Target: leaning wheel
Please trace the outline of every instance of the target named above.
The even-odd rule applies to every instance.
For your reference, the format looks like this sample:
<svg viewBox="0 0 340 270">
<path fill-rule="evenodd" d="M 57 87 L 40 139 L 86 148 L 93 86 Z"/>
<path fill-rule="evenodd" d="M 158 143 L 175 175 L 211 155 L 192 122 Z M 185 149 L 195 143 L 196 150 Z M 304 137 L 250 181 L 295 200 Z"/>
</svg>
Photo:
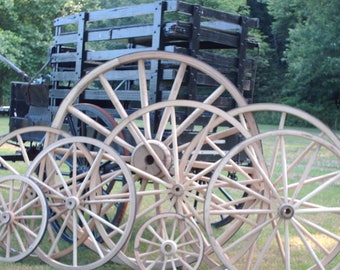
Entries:
<svg viewBox="0 0 340 270">
<path fill-rule="evenodd" d="M 208 187 L 204 209 L 206 229 L 212 246 L 226 268 L 231 269 L 243 269 L 267 267 L 273 267 L 281 269 L 324 269 L 326 265 L 333 269 L 338 268 L 340 247 L 339 229 L 340 219 L 340 210 L 337 197 L 340 180 L 340 149 L 320 137 L 299 131 L 279 130 L 257 135 L 246 140 L 233 148 L 223 159 L 215 170 Z M 215 228 L 211 225 L 215 219 L 219 219 L 221 215 L 234 216 L 233 224 L 238 225 L 238 232 L 231 234 L 223 228 Z M 233 158 L 241 153 L 245 153 L 248 157 L 257 172 L 253 174 L 248 174 L 248 168 L 236 163 Z M 235 201 L 226 201 L 220 195 L 220 187 L 228 189 L 231 194 L 235 194 Z M 244 176 L 236 181 L 225 174 L 232 169 Z M 239 209 L 238 205 L 247 201 L 253 202 L 251 207 Z M 264 148 L 259 155 L 266 161 L 264 165 L 258 158 L 259 144 Z M 243 197 L 236 197 L 239 193 L 248 195 Z"/>
<path fill-rule="evenodd" d="M 178 269 L 179 265 L 186 269 L 199 269 L 199 267 L 203 258 L 204 244 L 201 232 L 193 220 L 174 213 L 166 213 L 154 217 L 144 223 L 137 233 L 134 244 L 135 256 L 140 269 Z M 195 262 L 192 264 L 189 262 Z"/>
<path fill-rule="evenodd" d="M 44 126 L 33 126 L 19 129 L 7 134 L 0 139 L 0 167 L 6 170 L 1 170 L 1 175 L 10 175 L 14 174 L 19 175 L 24 175 L 27 169 L 30 165 L 32 161 L 46 145 L 57 140 L 58 139 L 70 136 L 66 132 L 56 129 Z"/>
<path fill-rule="evenodd" d="M 34 251 L 41 241 L 44 235 L 46 229 L 48 218 L 47 204 L 43 193 L 39 187 L 31 180 L 25 177 L 18 175 L 8 175 L 0 178 L 0 261 L 7 262 L 15 262 L 23 259 L 28 256 Z"/>
<path fill-rule="evenodd" d="M 85 137 L 70 137 L 58 141 L 48 146 L 36 157 L 27 171 L 27 175 L 38 182 L 46 197 L 50 213 L 47 232 L 36 252 L 43 261 L 53 266 L 65 269 L 94 269 L 107 262 L 118 253 L 129 237 L 134 223 L 136 207 L 136 198 L 134 185 L 130 172 L 116 151 L 98 140 Z M 117 216 L 117 209 L 114 205 L 123 203 L 128 206 L 124 212 L 124 225 L 120 226 L 111 223 L 113 217 Z M 124 189 L 108 188 L 116 180 L 124 181 Z M 63 167 L 73 168 L 68 174 L 63 174 Z M 58 227 L 54 226 L 57 222 Z M 106 169 L 102 170 L 104 165 Z"/>
</svg>

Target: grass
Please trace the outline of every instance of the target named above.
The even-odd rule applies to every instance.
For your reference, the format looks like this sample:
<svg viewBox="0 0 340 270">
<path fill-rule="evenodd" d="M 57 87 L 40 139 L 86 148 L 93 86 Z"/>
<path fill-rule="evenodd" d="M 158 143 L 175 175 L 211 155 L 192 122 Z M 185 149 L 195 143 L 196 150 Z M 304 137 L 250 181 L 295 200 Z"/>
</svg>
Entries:
<svg viewBox="0 0 340 270">
<path fill-rule="evenodd" d="M 47 270 L 54 269 L 46 264 L 36 257 L 29 257 L 18 263 L 8 263 L 0 262 L 0 269 L 5 269 L 14 270 L 18 269 L 37 270 Z M 324 192 L 322 197 L 318 198 L 321 202 L 326 201 L 332 200 L 331 205 L 336 205 L 340 186 L 330 189 L 326 195 Z M 8 132 L 8 117 L 0 117 L 0 134 L 4 134 Z M 130 269 L 127 267 L 125 267 L 111 263 L 110 263 L 99 268 L 103 270 L 110 269 Z M 276 268 L 278 267 L 274 263 L 276 259 L 277 254 L 274 250 L 270 259 L 273 262 L 265 267 Z M 291 150 L 297 149 L 300 146 L 300 142 L 294 141 L 288 141 L 288 145 Z M 329 165 L 332 169 L 332 161 L 326 158 L 324 164 L 320 164 L 320 171 Z M 332 220 L 324 220 L 328 224 L 325 226 L 339 226 Z M 312 129 L 302 129 L 302 130 L 313 133 L 317 134 L 318 132 Z M 269 130 L 272 128 L 269 126 L 261 126 L 265 130 Z M 134 226 L 137 228 L 143 225 L 138 223 Z M 297 242 L 295 244 L 298 248 L 301 242 Z M 340 230 L 335 233 L 339 234 Z M 295 269 L 293 265 L 291 269 Z M 129 250 L 133 249 L 131 246 Z M 130 252 L 133 253 L 133 251 Z"/>
<path fill-rule="evenodd" d="M 0 135 L 1 135 L 5 134 L 9 132 L 9 117 L 7 116 L 0 116 Z"/>
</svg>

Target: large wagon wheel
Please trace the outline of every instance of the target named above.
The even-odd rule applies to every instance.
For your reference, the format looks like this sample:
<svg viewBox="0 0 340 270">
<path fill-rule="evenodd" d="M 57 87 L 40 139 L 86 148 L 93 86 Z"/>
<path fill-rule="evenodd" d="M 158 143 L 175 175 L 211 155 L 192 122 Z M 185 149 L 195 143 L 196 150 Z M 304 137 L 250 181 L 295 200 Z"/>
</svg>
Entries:
<svg viewBox="0 0 340 270">
<path fill-rule="evenodd" d="M 228 269 L 262 269 L 262 267 L 274 267 L 280 269 L 289 269 L 293 266 L 297 269 L 324 269 L 327 264 L 335 270 L 339 265 L 340 239 L 339 237 L 340 211 L 337 197 L 340 178 L 340 149 L 320 137 L 299 131 L 279 130 L 260 134 L 248 139 L 236 146 L 225 156 L 216 169 L 209 184 L 206 196 L 204 211 L 205 217 L 205 224 L 209 239 L 217 255 Z M 237 233 L 231 235 L 223 228 L 217 229 L 212 226 L 213 220 L 221 215 L 229 215 L 234 217 L 234 223 L 242 224 Z M 246 153 L 257 173 L 249 175 L 246 167 L 235 163 L 233 158 L 241 153 Z M 232 193 L 242 193 L 246 192 L 249 196 L 225 202 L 223 197 L 219 197 L 219 191 L 220 187 L 225 187 Z M 236 182 L 225 174 L 232 168 L 244 176 Z M 239 209 L 236 205 L 249 200 L 253 201 L 253 206 L 248 209 Z M 258 161 L 258 147 L 259 142 L 265 150 L 259 155 L 267 161 L 265 166 Z"/>
<path fill-rule="evenodd" d="M 255 133 L 267 132 L 271 130 L 278 130 L 289 129 L 291 125 L 293 125 L 305 128 L 311 128 L 312 133 L 329 141 L 337 147 L 340 148 L 340 140 L 332 130 L 317 118 L 299 109 L 282 104 L 264 103 L 258 103 L 256 104 L 251 104 L 233 109 L 227 112 L 236 118 L 246 127 L 248 126 L 248 121 L 254 121 L 258 128 Z M 220 217 L 215 219 L 213 223 L 215 227 L 223 226 L 229 223 L 233 220 L 233 216 L 226 216 L 220 215 Z M 220 188 L 221 194 L 227 194 L 233 200 L 233 196 L 224 189 Z M 237 197 L 247 196 L 247 192 L 240 192 Z M 240 203 L 234 206 L 240 208 L 244 206 L 244 203 Z M 235 231 L 238 226 L 233 231 L 231 226 L 229 226 L 229 232 Z M 246 157 L 240 153 L 238 159 L 243 156 L 243 161 Z M 261 125 L 261 123 L 267 123 L 270 122 L 270 125 Z M 262 145 L 258 145 L 259 149 L 261 149 Z M 234 177 L 238 177 L 235 172 Z M 242 162 L 240 159 L 239 161 L 240 165 Z M 248 117 L 250 113 L 252 117 Z M 194 151 L 199 151 L 199 148 Z M 229 172 L 230 175 L 233 175 Z"/>
<path fill-rule="evenodd" d="M 39 244 L 44 235 L 46 229 L 48 218 L 47 204 L 43 193 L 39 187 L 31 180 L 23 176 L 17 175 L 8 175 L 0 178 L 0 261 L 7 262 L 15 262 L 23 259 L 31 254 Z"/>
<path fill-rule="evenodd" d="M 133 112 L 147 107 L 151 104 L 163 100 L 175 100 L 180 98 L 193 99 L 202 97 L 192 97 L 192 90 L 186 81 L 194 73 L 201 74 L 207 84 L 204 88 L 206 97 L 202 99 L 203 112 L 208 105 L 220 102 L 222 97 L 224 103 L 243 106 L 247 103 L 238 90 L 226 77 L 210 66 L 198 60 L 188 56 L 160 51 L 147 51 L 123 56 L 108 62 L 98 67 L 82 78 L 62 102 L 52 122 L 52 127 L 58 128 L 67 123 L 67 117 L 71 116 L 78 122 L 90 126 L 105 137 L 110 136 L 111 131 L 105 126 L 95 121 L 76 107 L 78 99 L 100 93 L 100 100 L 105 101 L 103 106 L 112 111 L 118 122 L 125 119 Z M 159 195 L 153 195 L 156 200 L 161 200 L 163 193 L 162 188 L 170 186 L 162 179 L 158 176 L 158 166 L 154 164 L 152 156 L 148 155 L 143 146 L 135 150 L 136 155 L 123 157 L 129 163 L 133 157 L 138 163 L 138 153 L 151 157 L 149 161 L 142 161 L 141 165 L 146 162 L 152 163 L 149 169 L 156 167 L 156 171 L 152 172 L 148 171 L 146 176 L 141 178 L 160 178 L 161 184 L 153 180 L 153 189 L 158 190 Z M 162 116 L 154 110 L 155 114 L 143 113 L 142 126 L 137 129 L 151 133 L 144 136 L 149 139 L 156 133 Z M 132 138 L 125 134 L 127 130 L 123 130 L 126 144 L 117 136 L 110 141 L 106 140 L 108 144 L 112 142 L 126 147 L 132 139 L 132 148 L 128 149 L 130 154 L 138 146 L 135 141 L 133 128 L 128 125 L 127 133 L 132 134 Z M 111 81 L 118 81 L 117 76 L 121 80 L 134 80 L 139 82 L 135 90 L 120 91 L 119 83 L 115 84 Z M 154 140 L 148 144 L 149 150 L 164 154 L 163 159 L 170 155 L 160 142 Z M 160 75 L 167 81 L 166 88 L 155 90 L 154 85 L 149 84 L 152 77 L 156 77 Z M 152 73 L 149 67 L 156 64 L 167 68 Z M 159 166 L 164 169 L 165 176 L 169 175 L 168 169 L 169 163 Z M 183 120 L 190 116 L 192 109 L 181 114 Z M 202 194 L 198 193 L 196 202 L 193 198 L 194 205 L 198 202 L 202 204 Z M 174 79 L 166 80 L 167 76 L 170 70 L 175 75 Z M 145 190 L 148 181 L 136 181 L 142 184 L 141 189 Z M 124 95 L 135 100 L 132 102 L 127 102 Z M 162 157 L 158 157 L 156 162 L 160 165 Z M 230 133 L 236 136 L 239 131 L 235 130 Z M 186 127 L 190 129 L 190 123 L 186 122 Z M 175 152 L 183 150 L 175 148 Z M 203 168 L 195 168 L 199 172 Z M 173 155 L 178 158 L 180 153 Z M 256 124 L 255 126 L 249 130 L 256 129 Z M 134 167 L 139 169 L 139 165 Z M 124 262 L 129 265 L 129 261 Z M 140 179 L 139 175 L 136 180 Z M 202 225 L 202 217 L 200 220 Z"/>
<path fill-rule="evenodd" d="M 13 174 L 17 175 L 21 175 L 25 174 L 26 170 L 30 165 L 32 161 L 46 145 L 58 139 L 71 136 L 64 131 L 44 126 L 33 126 L 19 129 L 7 134 L 0 138 L 0 167 L 6 170 L 1 170 L 1 175 L 9 175 Z M 38 140 L 35 138 L 41 138 Z"/>
<path fill-rule="evenodd" d="M 43 261 L 53 266 L 65 269 L 94 269 L 109 261 L 118 253 L 129 237 L 132 229 L 135 217 L 136 199 L 134 184 L 129 171 L 117 152 L 110 147 L 99 141 L 91 138 L 75 136 L 63 139 L 51 144 L 42 151 L 34 160 L 27 171 L 27 176 L 35 179 L 45 194 L 51 214 L 46 234 L 36 252 Z M 129 205 L 124 213 L 124 226 L 118 227 L 110 222 L 112 217 L 117 215 L 116 203 L 123 203 Z M 124 178 L 125 189 L 111 189 L 109 193 L 104 192 L 105 188 L 112 181 L 116 181 L 117 178 Z M 64 166 L 69 167 L 71 162 L 72 171 L 67 176 L 61 172 Z M 111 170 L 102 171 L 102 165 L 112 163 Z M 65 241 L 63 236 L 66 234 L 72 237 L 72 241 Z M 57 219 L 60 229 L 55 231 L 54 223 Z M 86 160 L 87 166 L 84 165 Z"/>
</svg>

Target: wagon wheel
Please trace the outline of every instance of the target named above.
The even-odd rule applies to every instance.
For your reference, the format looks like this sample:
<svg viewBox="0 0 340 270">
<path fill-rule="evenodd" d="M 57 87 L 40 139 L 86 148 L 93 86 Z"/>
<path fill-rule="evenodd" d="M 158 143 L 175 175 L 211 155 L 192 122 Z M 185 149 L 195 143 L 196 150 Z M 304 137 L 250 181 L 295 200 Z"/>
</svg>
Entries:
<svg viewBox="0 0 340 270">
<path fill-rule="evenodd" d="M 60 138 L 68 137 L 69 136 L 66 132 L 56 129 L 50 127 L 42 126 L 33 126 L 19 129 L 7 134 L 0 138 L 0 167 L 6 170 L 1 170 L 1 175 L 23 175 L 33 160 L 45 146 L 54 141 Z M 37 141 L 33 141 L 32 138 L 42 138 Z"/>
<path fill-rule="evenodd" d="M 216 254 L 228 269 L 259 269 L 263 267 L 274 266 L 280 269 L 323 269 L 327 264 L 335 270 L 339 261 L 340 243 L 339 233 L 340 215 L 340 210 L 337 198 L 338 188 L 340 181 L 340 149 L 320 137 L 299 131 L 279 130 L 260 134 L 248 139 L 236 146 L 225 156 L 216 169 L 209 184 L 204 207 L 205 223 L 210 242 Z M 221 215 L 233 215 L 234 222 L 242 224 L 237 233 L 232 235 L 223 229 L 212 228 L 211 224 L 215 218 Z M 258 172 L 255 178 L 248 174 L 245 168 L 235 163 L 232 158 L 241 152 L 245 152 Z M 224 199 L 218 196 L 220 187 L 224 187 L 236 194 L 247 192 L 247 198 L 242 198 L 222 204 Z M 260 142 L 263 146 L 266 166 L 258 162 L 256 145 Z M 225 170 L 229 171 L 230 167 L 244 175 L 236 182 L 225 174 Z M 246 200 L 252 200 L 254 205 L 248 209 L 238 209 L 235 205 Z"/>
<path fill-rule="evenodd" d="M 92 128 L 104 136 L 109 136 L 111 131 L 105 126 L 95 121 L 76 107 L 75 102 L 85 96 L 90 96 L 102 89 L 100 93 L 101 100 L 105 101 L 105 105 L 108 110 L 115 111 L 115 118 L 124 119 L 133 111 L 143 108 L 156 101 L 163 100 L 175 100 L 181 97 L 190 98 L 190 88 L 186 82 L 186 78 L 190 76 L 190 72 L 196 70 L 211 86 L 205 86 L 205 91 L 210 93 L 203 102 L 206 104 L 214 104 L 222 98 L 227 103 L 235 103 L 240 106 L 246 105 L 246 102 L 239 92 L 229 80 L 216 70 L 210 66 L 194 58 L 182 55 L 160 51 L 148 51 L 131 54 L 120 57 L 104 64 L 98 67 L 87 75 L 74 87 L 61 104 L 55 116 L 52 126 L 58 128 L 67 123 L 67 119 L 70 116 L 79 123 L 84 123 Z M 148 85 L 150 78 L 158 75 L 151 73 L 149 66 L 156 61 L 167 67 L 162 70 L 164 76 L 177 68 L 177 72 L 173 81 L 169 80 L 166 88 L 170 91 L 155 92 L 153 85 Z M 113 75 L 112 71 L 120 72 L 120 78 L 128 80 L 139 80 L 139 85 L 135 90 L 121 91 L 119 87 L 111 84 Z M 149 119 L 150 116 L 146 114 L 142 121 L 149 126 L 145 126 L 145 129 L 152 133 L 156 132 L 160 116 L 155 114 L 151 122 Z M 132 97 L 134 95 L 134 101 L 132 105 L 124 100 L 124 95 Z M 256 133 L 256 123 L 249 129 Z M 135 140 L 129 136 L 125 136 L 125 140 Z M 132 67 L 137 68 L 131 72 Z M 183 115 L 183 120 L 187 115 Z M 121 94 L 122 98 L 118 95 Z"/>
<path fill-rule="evenodd" d="M 263 122 L 267 123 L 270 122 L 270 126 L 260 127 L 257 133 L 271 130 L 284 129 L 289 129 L 290 126 L 306 128 L 314 128 L 319 132 L 318 136 L 322 137 L 334 144 L 336 147 L 340 148 L 340 141 L 336 134 L 327 126 L 317 118 L 299 109 L 295 108 L 285 105 L 281 104 L 265 103 L 258 103 L 256 104 L 252 104 L 236 108 L 228 111 L 229 114 L 237 118 L 242 122 L 244 126 L 247 126 L 247 122 L 250 118 L 253 122 L 254 120 L 258 126 Z M 248 113 L 252 115 L 252 118 L 247 117 Z"/>
<path fill-rule="evenodd" d="M 139 110 L 125 118 L 108 136 L 104 143 L 109 144 L 114 141 L 129 152 L 128 156 L 123 157 L 132 173 L 136 182 L 138 205 L 138 211 L 135 222 L 143 222 L 151 217 L 156 216 L 162 213 L 174 212 L 193 219 L 203 229 L 203 205 L 207 184 L 217 163 L 225 154 L 227 150 L 223 147 L 230 136 L 237 135 L 250 136 L 238 121 L 221 110 L 214 106 L 195 101 L 174 100 L 156 103 Z M 161 116 L 156 134 L 146 129 L 149 125 L 145 119 L 152 121 L 154 114 Z M 132 138 L 129 142 L 119 140 L 118 135 L 123 129 L 126 136 Z M 210 261 L 211 249 L 206 248 L 205 261 Z M 220 150 L 208 148 L 209 144 L 219 144 Z M 132 255 L 127 253 L 128 258 L 124 258 L 126 264 L 131 263 Z M 203 144 L 207 146 L 203 149 L 210 155 L 204 155 L 202 148 Z M 192 113 L 186 115 L 185 120 L 181 116 L 189 111 Z"/>
<path fill-rule="evenodd" d="M 8 175 L 0 178 L 0 251 L 0 261 L 5 262 L 15 262 L 23 259 L 32 253 L 39 244 L 45 232 L 48 219 L 48 214 L 46 201 L 43 193 L 39 187 L 31 180 L 25 177 L 18 175 Z"/>
<path fill-rule="evenodd" d="M 45 262 L 53 266 L 65 269 L 94 269 L 107 262 L 118 253 L 127 240 L 131 232 L 135 216 L 136 200 L 134 184 L 129 171 L 117 152 L 110 147 L 95 139 L 84 137 L 70 137 L 58 141 L 45 148 L 34 160 L 27 171 L 27 176 L 37 180 L 46 197 L 49 208 L 53 214 L 50 218 L 45 236 L 36 251 L 39 257 Z M 128 205 L 127 209 L 124 213 L 125 226 L 119 227 L 107 221 L 118 213 L 115 203 L 124 203 Z M 124 178 L 125 189 L 112 189 L 109 193 L 103 192 L 104 188 L 118 178 Z M 63 166 L 69 166 L 70 161 L 72 165 L 72 171 L 68 176 L 61 173 Z M 111 170 L 102 171 L 102 165 L 112 163 Z M 64 241 L 63 234 L 70 235 L 74 241 Z M 56 231 L 53 224 L 56 219 L 60 225 L 60 230 Z"/>
<path fill-rule="evenodd" d="M 212 67 L 192 57 L 160 51 L 147 51 L 126 55 L 108 62 L 98 67 L 81 79 L 62 102 L 52 122 L 52 127 L 58 128 L 67 123 L 67 116 L 71 115 L 73 119 L 90 126 L 105 137 L 110 136 L 111 130 L 97 122 L 76 108 L 75 104 L 78 99 L 100 93 L 100 97 L 107 109 L 112 111 L 118 123 L 135 111 L 148 107 L 148 105 L 161 100 L 177 100 L 181 98 L 193 99 L 190 86 L 187 85 L 186 78 L 194 71 L 203 76 L 210 86 L 205 86 L 205 92 L 210 93 L 203 101 L 203 106 L 218 103 L 222 98 L 225 103 L 235 103 L 240 106 L 245 106 L 246 102 L 234 85 L 224 76 Z M 156 113 L 152 116 L 146 112 L 141 122 L 143 126 L 137 129 L 145 129 L 148 133 L 156 134 L 162 116 Z M 130 140 L 135 141 L 133 127 L 128 126 L 127 133 L 123 130 L 125 141 L 121 142 L 117 136 L 111 141 L 105 140 L 109 143 L 113 142 L 119 145 L 131 145 Z M 169 74 L 176 71 L 174 79 L 170 78 L 167 82 L 164 89 L 157 89 L 150 82 L 152 77 L 156 77 L 161 73 L 165 81 Z M 118 79 L 113 79 L 117 75 L 121 80 L 138 81 L 137 87 L 126 90 L 119 89 L 121 83 L 117 83 Z M 164 158 L 168 157 L 167 150 L 157 140 L 150 143 L 150 150 L 155 149 L 164 153 Z M 149 67 L 155 63 L 166 68 L 153 73 Z M 163 188 L 166 181 L 162 180 L 161 184 L 157 181 L 152 182 L 154 190 Z M 182 115 L 182 119 L 189 118 L 193 107 Z M 146 188 L 148 181 L 139 181 L 142 190 Z M 143 145 L 135 152 L 145 154 Z M 197 196 L 197 200 L 202 206 L 202 196 Z M 131 159 L 130 155 L 123 158 L 129 163 Z M 132 145 L 128 153 L 132 153 L 136 145 Z M 154 198 L 158 201 L 162 196 L 154 194 Z M 199 167 L 194 167 L 198 171 L 203 169 Z M 146 134 L 147 138 L 151 138 L 151 134 Z M 134 155 L 134 159 L 138 160 L 138 155 Z M 125 101 L 130 98 L 133 102 Z M 146 162 L 153 163 L 152 159 Z M 151 174 L 157 174 L 157 165 L 156 171 Z M 180 102 L 186 104 L 187 100 Z M 191 128 L 189 123 L 186 127 Z M 235 137 L 238 132 L 234 132 Z M 150 178 L 149 174 L 145 178 Z M 141 177 L 136 177 L 137 181 Z"/>
<path fill-rule="evenodd" d="M 138 231 L 134 243 L 135 256 L 140 269 L 178 269 L 178 261 L 180 265 L 186 269 L 198 269 L 203 258 L 204 246 L 203 238 L 199 229 L 193 221 L 178 214 L 172 213 L 165 213 L 152 218 L 143 224 Z M 191 261 L 195 262 L 193 264 L 187 263 Z"/>
</svg>

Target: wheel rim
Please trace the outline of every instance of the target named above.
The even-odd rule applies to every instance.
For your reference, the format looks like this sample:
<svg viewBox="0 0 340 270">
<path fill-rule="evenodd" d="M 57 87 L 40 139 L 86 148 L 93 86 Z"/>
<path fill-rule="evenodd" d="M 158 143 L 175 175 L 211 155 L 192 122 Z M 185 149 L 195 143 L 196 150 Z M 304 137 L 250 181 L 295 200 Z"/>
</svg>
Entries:
<svg viewBox="0 0 340 270">
<path fill-rule="evenodd" d="M 136 205 L 134 185 L 130 173 L 125 164 L 113 149 L 97 140 L 85 137 L 70 137 L 58 141 L 45 148 L 36 158 L 28 169 L 26 174 L 37 180 L 45 194 L 51 213 L 48 226 L 48 233 L 43 240 L 43 244 L 38 247 L 36 251 L 39 257 L 45 262 L 53 266 L 68 269 L 79 267 L 83 269 L 95 269 L 108 261 L 117 254 L 128 239 L 133 227 Z M 124 213 L 124 226 L 120 227 L 109 222 L 107 217 L 117 216 L 115 203 L 123 203 L 129 205 Z M 110 193 L 103 192 L 107 185 L 118 178 L 124 178 L 126 190 L 118 189 L 110 189 Z M 61 169 L 67 161 L 73 164 L 71 175 L 63 175 Z M 77 170 L 77 165 L 80 159 L 85 159 L 88 163 L 88 167 Z M 115 164 L 110 170 L 101 171 L 101 166 L 109 161 Z M 61 229 L 57 232 L 52 225 L 57 218 Z M 66 233 L 73 241 L 65 241 L 63 237 Z M 50 239 L 54 240 L 51 244 Z"/>
<path fill-rule="evenodd" d="M 330 225 L 340 223 L 339 214 L 340 210 L 335 200 L 330 200 L 327 194 L 332 194 L 337 187 L 340 179 L 339 149 L 321 138 L 301 131 L 281 130 L 261 134 L 248 139 L 238 145 L 221 161 L 212 178 L 208 188 L 205 204 L 205 223 L 210 242 L 215 252 L 228 269 L 246 269 L 251 266 L 256 269 L 269 265 L 274 265 L 278 268 L 290 269 L 290 267 L 308 269 L 320 269 L 332 262 L 340 251 L 340 243 L 338 227 Z M 236 182 L 222 175 L 225 165 L 234 166 L 235 170 L 243 171 L 242 167 L 233 164 L 232 157 L 242 151 L 246 151 L 254 166 L 258 168 L 260 178 L 255 179 L 245 173 L 245 178 Z M 245 191 L 249 194 L 247 199 L 253 197 L 255 206 L 248 209 L 238 209 L 234 206 L 238 201 L 227 203 L 221 208 L 221 202 L 215 204 L 216 199 L 215 191 L 221 186 L 238 191 Z M 237 233 L 232 235 L 216 230 L 210 225 L 215 216 L 221 213 L 235 215 L 235 220 L 242 223 Z M 264 157 L 268 162 L 265 167 L 258 163 L 253 145 L 259 142 L 264 145 Z M 320 169 L 320 163 L 326 154 L 327 160 L 333 164 L 328 168 Z M 293 141 L 297 141 L 293 150 L 288 144 Z M 251 182 L 251 188 L 246 187 Z"/>
<path fill-rule="evenodd" d="M 0 178 L 1 196 L 0 219 L 0 261 L 7 262 L 15 262 L 23 259 L 28 256 L 34 251 L 41 241 L 46 229 L 48 218 L 47 204 L 43 193 L 39 187 L 31 180 L 25 177 L 17 175 L 8 175 Z"/>
</svg>

